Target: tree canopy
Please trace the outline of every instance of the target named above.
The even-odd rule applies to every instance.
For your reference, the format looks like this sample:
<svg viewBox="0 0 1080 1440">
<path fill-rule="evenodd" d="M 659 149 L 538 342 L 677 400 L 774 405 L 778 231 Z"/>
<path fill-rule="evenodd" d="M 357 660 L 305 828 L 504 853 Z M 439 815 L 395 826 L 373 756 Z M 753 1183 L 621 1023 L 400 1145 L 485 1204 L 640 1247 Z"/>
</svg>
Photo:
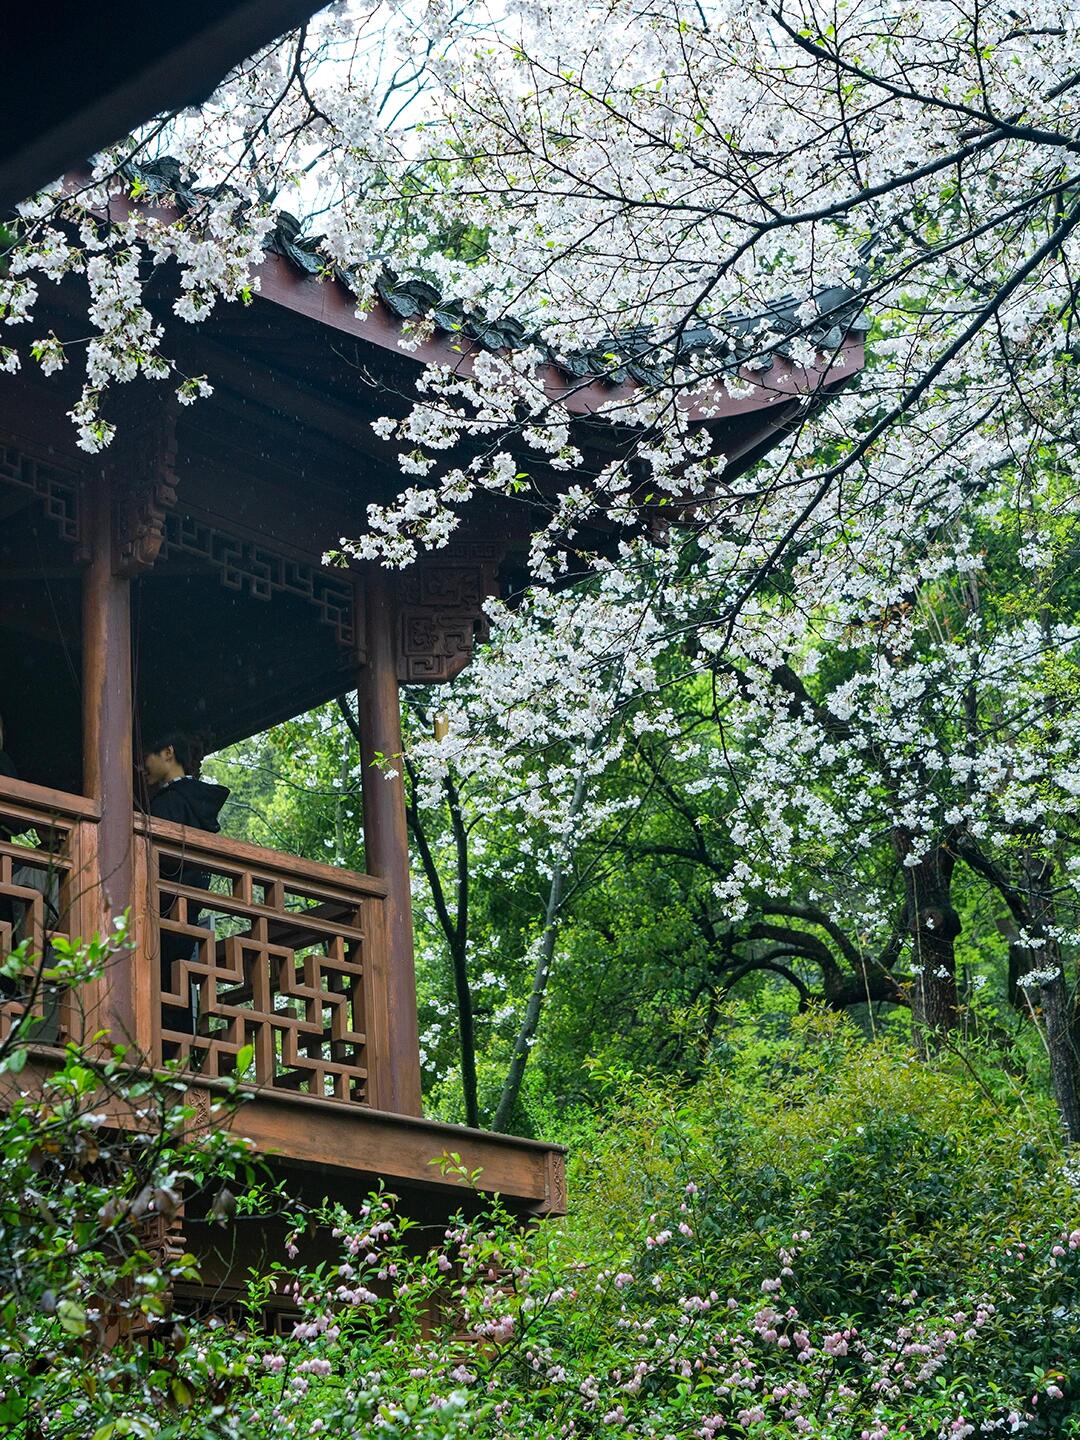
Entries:
<svg viewBox="0 0 1080 1440">
<path fill-rule="evenodd" d="M 110 443 L 109 392 L 142 373 L 194 403 L 214 378 L 180 374 L 146 288 L 158 270 L 175 272 L 174 324 L 251 296 L 257 263 L 284 207 L 315 265 L 348 281 L 363 311 L 387 271 L 431 296 L 402 328 L 402 346 L 417 344 L 445 312 L 503 326 L 516 343 L 424 368 L 408 415 L 375 422 L 399 446 L 403 488 L 337 556 L 401 564 L 449 540 L 477 491 L 492 490 L 540 506 L 528 592 L 496 610 L 493 645 L 446 699 L 447 733 L 429 738 L 436 698 L 419 699 L 406 757 L 418 861 L 428 884 L 432 941 L 450 956 L 467 1115 L 479 1118 L 474 984 L 488 946 L 508 944 L 531 978 L 519 992 L 508 1078 L 490 1114 L 509 1123 L 569 912 L 605 887 L 667 876 L 705 980 L 685 984 L 691 1002 L 765 975 L 807 1004 L 909 1007 L 924 1048 L 960 1023 L 975 981 L 985 978 L 1008 1010 L 1040 1019 L 1068 1134 L 1080 1138 L 1075 1047 L 1076 815 L 1075 405 L 1077 24 L 1069 6 L 806 4 L 608 3 L 417 11 L 336 5 L 239 68 L 198 112 L 164 116 L 97 159 L 92 171 L 26 202 L 7 232 L 0 293 L 7 367 L 86 365 L 86 386 L 71 415 L 87 450 Z M 714 450 L 702 420 L 788 363 L 815 377 L 772 455 L 744 472 Z M 635 374 L 598 412 L 627 442 L 600 462 L 542 376 L 554 356 L 572 386 L 596 383 L 575 358 L 586 350 L 610 381 Z M 73 271 L 85 275 L 91 333 L 33 335 L 38 288 Z M 866 334 L 867 365 L 824 405 L 821 387 L 847 377 L 850 334 Z M 600 556 L 585 539 L 588 520 L 615 537 Z M 335 853 L 353 844 L 340 806 L 333 814 Z M 556 495 L 534 483 L 539 466 L 563 476 Z"/>
</svg>

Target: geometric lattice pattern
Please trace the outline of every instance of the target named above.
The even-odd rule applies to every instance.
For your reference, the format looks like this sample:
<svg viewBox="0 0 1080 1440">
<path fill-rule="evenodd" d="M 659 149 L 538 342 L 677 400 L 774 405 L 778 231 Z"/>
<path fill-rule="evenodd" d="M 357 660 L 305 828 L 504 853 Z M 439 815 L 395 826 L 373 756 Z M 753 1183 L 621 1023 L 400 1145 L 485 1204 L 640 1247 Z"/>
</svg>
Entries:
<svg viewBox="0 0 1080 1440">
<path fill-rule="evenodd" d="M 0 798 L 0 958 L 6 958 L 22 941 L 29 941 L 28 963 L 18 978 L 0 978 L 0 1040 L 8 1035 L 20 1017 L 32 1016 L 27 1034 L 46 1043 L 62 1038 L 67 1030 L 67 997 L 42 980 L 41 971 L 48 966 L 50 943 L 55 936 L 69 936 L 68 920 L 73 892 L 73 849 L 77 825 L 32 807 Z"/>
<path fill-rule="evenodd" d="M 51 461 L 41 460 L 9 444 L 0 444 L 0 485 L 9 485 L 25 491 L 41 504 L 63 540 L 78 544 L 81 537 L 79 495 L 79 475 L 73 470 L 68 470 Z"/>
<path fill-rule="evenodd" d="M 354 581 L 350 573 L 329 571 L 318 565 L 282 555 L 264 546 L 188 516 L 171 513 L 166 516 L 160 558 L 185 557 L 198 559 L 217 569 L 222 586 L 267 602 L 276 594 L 289 595 L 313 605 L 321 622 L 333 629 L 337 642 L 346 648 L 355 645 L 357 634 Z"/>
<path fill-rule="evenodd" d="M 465 542 L 448 546 L 402 573 L 398 583 L 398 679 L 403 683 L 443 683 L 454 678 L 469 661 L 476 642 L 487 638 L 488 622 L 484 609 L 485 599 L 498 593 L 498 570 L 504 547 L 497 544 Z"/>
<path fill-rule="evenodd" d="M 200 835 L 197 846 L 168 844 L 155 823 L 151 874 L 156 875 L 159 963 L 153 967 L 159 978 L 161 1056 L 185 1060 L 205 1076 L 236 1074 L 236 1057 L 244 1046 L 253 1046 L 254 1058 L 242 1078 L 246 1083 L 355 1104 L 369 1103 L 366 1022 L 367 948 L 377 899 L 349 885 L 350 873 L 325 867 L 326 879 L 299 881 L 288 875 L 289 856 L 244 846 L 245 860 L 237 860 L 237 842 Z"/>
</svg>

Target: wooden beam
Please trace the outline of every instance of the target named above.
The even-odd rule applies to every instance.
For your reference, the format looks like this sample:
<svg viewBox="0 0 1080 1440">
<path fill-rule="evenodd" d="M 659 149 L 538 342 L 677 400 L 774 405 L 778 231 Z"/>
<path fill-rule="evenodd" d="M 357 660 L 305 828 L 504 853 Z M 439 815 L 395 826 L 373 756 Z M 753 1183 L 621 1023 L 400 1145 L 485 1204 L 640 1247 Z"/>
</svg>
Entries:
<svg viewBox="0 0 1080 1440">
<path fill-rule="evenodd" d="M 231 1118 L 218 1123 L 251 1140 L 279 1173 L 288 1178 L 288 1193 L 320 1197 L 328 1181 L 349 1188 L 356 1199 L 379 1180 L 435 1203 L 424 1207 L 449 1217 L 461 1203 L 468 1207 L 477 1197 L 456 1175 L 442 1173 L 435 1161 L 445 1154 L 457 1153 L 468 1170 L 480 1170 L 476 1189 L 484 1196 L 497 1191 L 513 1211 L 526 1215 L 566 1214 L 565 1150 L 558 1145 L 383 1111 L 366 1105 L 346 1105 L 332 1100 L 283 1092 L 269 1087 L 256 1090 L 245 1088 L 247 1098 Z M 9 1108 L 20 1091 L 37 1091 L 64 1060 L 61 1050 L 43 1045 L 36 1048 L 21 1075 L 0 1075 L 0 1112 Z M 94 1106 L 106 1114 L 108 1130 L 121 1134 L 145 1131 L 148 1121 L 134 1105 L 103 1089 Z M 211 1124 L 211 1106 L 227 1086 L 201 1075 L 188 1080 L 193 1132 Z"/>
<path fill-rule="evenodd" d="M 139 816 L 133 822 L 135 833 L 140 836 L 152 835 L 167 846 L 171 845 L 181 852 L 185 860 L 207 860 L 209 868 L 224 862 L 268 873 L 278 867 L 293 882 L 338 887 L 345 883 L 356 893 L 380 899 L 387 894 L 387 885 L 377 877 L 297 856 L 216 833 L 211 834 L 173 822 Z M 297 914 L 302 921 L 307 911 Z M 184 893 L 182 884 L 177 893 Z"/>
<path fill-rule="evenodd" d="M 83 644 L 82 682 L 83 702 L 83 789 L 101 813 L 98 835 L 96 881 L 100 896 L 99 912 L 103 929 L 133 904 L 133 818 L 132 691 L 129 581 L 113 573 L 112 486 L 106 473 L 87 486 L 88 522 L 92 559 L 84 574 L 82 616 Z M 134 1038 L 134 963 L 126 958 L 112 967 L 105 989 L 105 1012 L 101 1018 L 117 1042 Z"/>
<path fill-rule="evenodd" d="M 374 563 L 369 567 L 366 583 L 367 662 L 359 672 L 358 688 L 366 865 L 367 873 L 386 881 L 386 943 L 383 950 L 385 971 L 377 990 L 385 997 L 385 1023 L 369 1025 L 385 1055 L 374 1054 L 372 1068 L 379 1069 L 379 1106 L 400 1115 L 421 1115 L 421 1094 L 408 839 L 401 758 L 402 740 L 397 672 L 397 608 L 393 577 Z"/>
</svg>

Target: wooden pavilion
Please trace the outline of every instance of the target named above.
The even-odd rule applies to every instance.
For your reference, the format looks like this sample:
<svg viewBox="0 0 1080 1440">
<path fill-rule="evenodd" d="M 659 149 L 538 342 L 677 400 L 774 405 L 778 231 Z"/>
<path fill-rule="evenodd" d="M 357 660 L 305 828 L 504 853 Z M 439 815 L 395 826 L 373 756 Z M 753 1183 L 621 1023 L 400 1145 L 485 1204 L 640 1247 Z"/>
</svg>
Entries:
<svg viewBox="0 0 1080 1440">
<path fill-rule="evenodd" d="M 78 451 L 68 418 L 75 384 L 31 373 L 0 377 L 0 710 L 20 780 L 0 778 L 0 895 L 41 945 L 50 931 L 86 937 L 129 910 L 132 948 L 119 956 L 89 1001 L 86 1022 L 133 1046 L 146 1063 L 198 1054 L 189 1080 L 196 1107 L 208 1114 L 213 1091 L 244 1045 L 255 1047 L 250 1099 L 241 1111 L 243 1131 L 292 1184 L 356 1194 L 381 1177 L 424 1213 L 445 1215 L 460 1202 L 460 1188 L 430 1163 L 450 1150 L 523 1214 L 561 1213 L 566 1203 L 562 1152 L 549 1145 L 432 1122 L 422 1118 L 406 820 L 401 777 L 386 779 L 375 758 L 401 753 L 399 685 L 445 683 L 463 667 L 484 627 L 483 604 L 515 575 L 535 516 L 529 504 L 487 497 L 454 543 L 401 571 L 323 565 L 324 551 L 364 528 L 366 507 L 401 488 L 393 451 L 371 429 L 375 416 L 405 407 L 420 362 L 434 357 L 462 367 L 491 335 L 448 329 L 408 353 L 399 346 L 401 314 L 416 300 L 392 289 L 364 320 L 343 283 L 312 278 L 286 243 L 261 266 L 261 291 L 250 306 L 222 306 L 200 327 L 174 326 L 170 341 L 187 373 L 210 375 L 215 394 L 189 408 L 177 407 L 168 388 L 136 381 L 117 395 L 115 444 L 96 457 Z M 359 695 L 366 874 L 146 818 L 138 809 L 134 765 L 143 739 L 163 726 L 199 731 L 221 747 L 356 688 Z M 822 399 L 861 365 L 861 334 L 847 328 L 822 343 L 820 369 L 808 372 L 781 358 L 749 396 L 706 421 L 738 470 L 782 437 L 808 391 Z M 589 414 L 636 380 L 580 382 L 552 365 L 549 380 L 599 454 L 605 427 Z M 77 335 L 80 290 L 70 278 L 47 297 L 42 327 Z M 165 935 L 186 937 L 191 947 L 163 991 L 157 960 Z M 170 1031 L 168 1012 L 195 988 L 199 1033 Z M 192 890 L 174 878 L 179 858 L 211 875 L 209 890 Z M 73 1005 L 61 1002 L 54 1039 L 77 1029 Z M 0 954 L 18 938 L 0 910 Z M 8 1000 L 0 1024 L 9 1026 L 20 1005 Z"/>
</svg>

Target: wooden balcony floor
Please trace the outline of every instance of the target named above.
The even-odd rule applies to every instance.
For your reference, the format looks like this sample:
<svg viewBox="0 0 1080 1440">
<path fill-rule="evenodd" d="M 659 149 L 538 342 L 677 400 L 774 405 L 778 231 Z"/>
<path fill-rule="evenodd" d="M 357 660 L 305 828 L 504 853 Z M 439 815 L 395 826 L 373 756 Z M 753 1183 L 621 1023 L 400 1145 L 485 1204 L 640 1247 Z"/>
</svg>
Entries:
<svg viewBox="0 0 1080 1440">
<path fill-rule="evenodd" d="M 266 1090 L 252 1092 L 235 1116 L 232 1131 L 252 1141 L 258 1153 L 279 1160 L 289 1172 L 302 1167 L 309 1175 L 335 1183 L 347 1179 L 361 1190 L 383 1180 L 393 1189 L 401 1187 L 442 1194 L 451 1209 L 469 1190 L 457 1176 L 443 1174 L 438 1163 L 443 1156 L 456 1154 L 469 1172 L 481 1171 L 475 1187 L 480 1194 L 499 1194 L 511 1210 L 524 1215 L 561 1215 L 566 1213 L 565 1151 L 560 1147 L 520 1137 L 472 1129 L 418 1117 L 396 1115 L 363 1106 L 343 1106 L 333 1101 Z M 199 1115 L 208 1116 L 214 1083 L 193 1080 L 189 1099 Z"/>
</svg>

